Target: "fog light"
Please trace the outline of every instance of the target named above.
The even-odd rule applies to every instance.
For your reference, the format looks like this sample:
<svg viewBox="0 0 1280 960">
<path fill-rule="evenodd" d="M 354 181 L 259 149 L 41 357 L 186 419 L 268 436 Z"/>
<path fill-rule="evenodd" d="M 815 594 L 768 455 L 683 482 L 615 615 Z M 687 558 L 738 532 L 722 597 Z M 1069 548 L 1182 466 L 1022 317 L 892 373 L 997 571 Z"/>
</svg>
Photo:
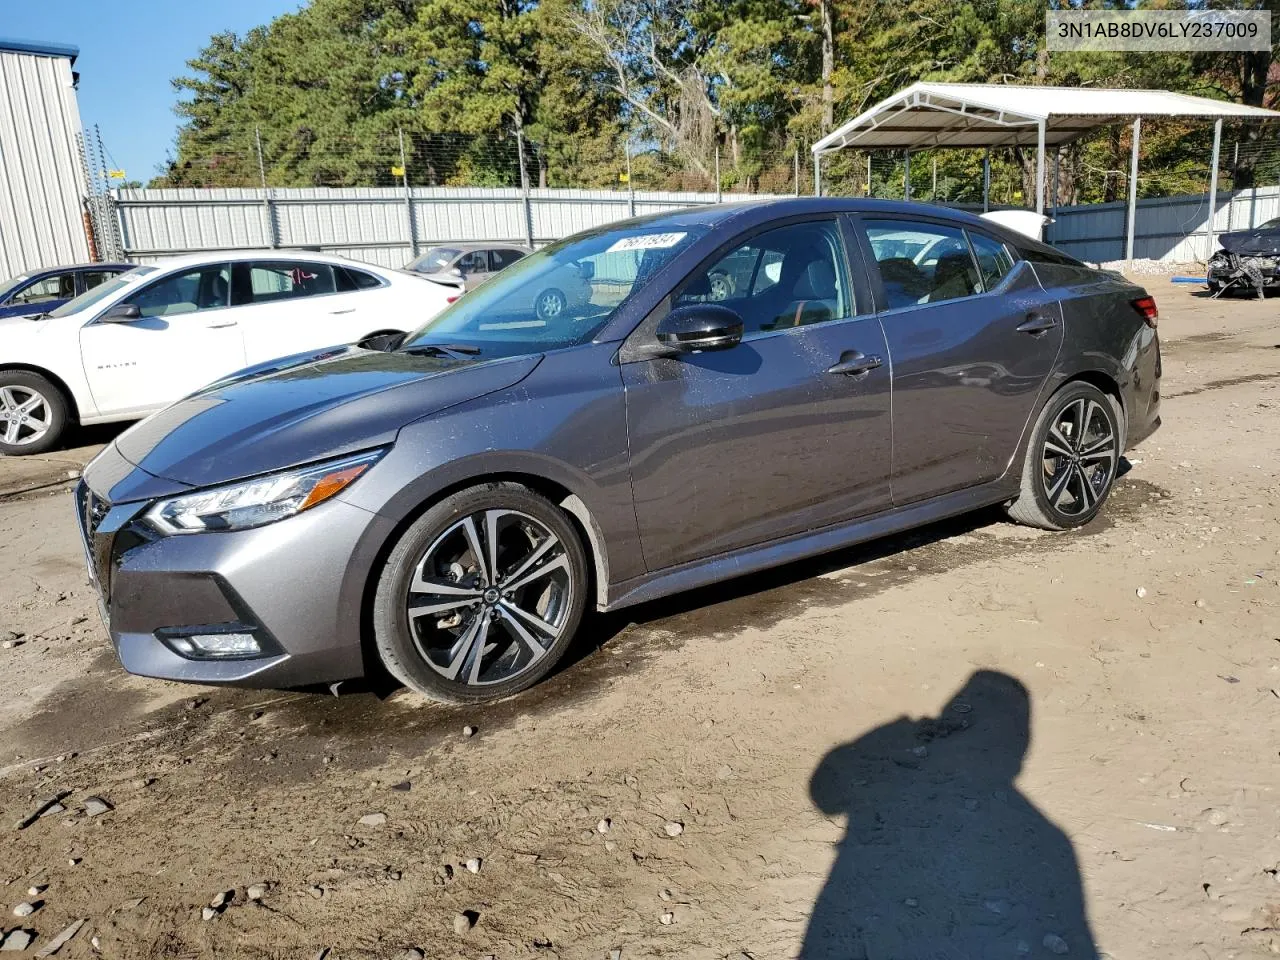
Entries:
<svg viewBox="0 0 1280 960">
<path fill-rule="evenodd" d="M 239 632 L 226 633 L 201 633 L 182 636 L 171 636 L 165 638 L 169 646 L 181 655 L 193 659 L 221 659 L 248 658 L 258 656 L 263 650 L 254 634 Z"/>
</svg>

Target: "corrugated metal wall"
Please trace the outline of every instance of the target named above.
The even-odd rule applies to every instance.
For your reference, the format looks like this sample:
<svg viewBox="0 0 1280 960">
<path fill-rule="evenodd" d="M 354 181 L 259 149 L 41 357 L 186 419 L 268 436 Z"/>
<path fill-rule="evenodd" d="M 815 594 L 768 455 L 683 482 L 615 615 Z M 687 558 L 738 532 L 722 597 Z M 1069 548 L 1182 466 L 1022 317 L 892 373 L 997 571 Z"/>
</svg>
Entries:
<svg viewBox="0 0 1280 960">
<path fill-rule="evenodd" d="M 398 188 L 183 189 L 123 190 L 116 192 L 116 210 L 127 257 L 145 263 L 175 253 L 224 249 L 308 246 L 394 268 L 403 266 L 411 257 L 410 215 L 418 249 L 444 242 L 485 241 L 527 242 L 531 230 L 535 244 L 543 244 L 594 226 L 637 215 L 717 202 L 715 193 L 601 191 L 539 188 L 529 192 L 528 212 L 520 189 L 418 187 L 408 193 Z"/>
<path fill-rule="evenodd" d="M 1208 249 L 1208 195 L 1138 200 L 1135 218 L 1134 257 L 1186 263 L 1206 260 L 1213 251 Z M 1055 222 L 1048 227 L 1046 239 L 1066 252 L 1083 260 L 1101 262 L 1123 259 L 1127 226 L 1126 203 L 1118 202 L 1057 208 Z M 1219 192 L 1214 223 L 1215 234 L 1251 228 L 1280 215 L 1280 187 L 1269 186 L 1235 193 Z"/>
<path fill-rule="evenodd" d="M 77 143 L 81 125 L 69 58 L 0 50 L 0 280 L 33 268 L 89 260 L 89 251 L 83 224 L 83 199 L 86 189 Z"/>
<path fill-rule="evenodd" d="M 437 243 L 472 241 L 526 242 L 531 228 L 535 244 L 543 244 L 587 228 L 629 217 L 717 201 L 715 193 L 640 192 L 545 189 L 530 191 L 528 215 L 519 188 L 411 188 L 409 204 L 399 188 L 190 189 L 126 190 L 116 192 L 116 208 L 127 257 L 147 263 L 171 254 L 205 250 L 308 246 L 393 268 L 403 266 L 411 257 L 410 214 L 418 250 Z M 1175 262 L 1206 260 L 1208 195 L 1139 200 L 1136 218 L 1135 257 Z M 1059 207 L 1046 239 L 1076 257 L 1097 262 L 1123 259 L 1126 223 L 1125 203 Z M 1280 186 L 1235 193 L 1219 193 L 1215 232 L 1245 229 L 1280 215 Z"/>
</svg>

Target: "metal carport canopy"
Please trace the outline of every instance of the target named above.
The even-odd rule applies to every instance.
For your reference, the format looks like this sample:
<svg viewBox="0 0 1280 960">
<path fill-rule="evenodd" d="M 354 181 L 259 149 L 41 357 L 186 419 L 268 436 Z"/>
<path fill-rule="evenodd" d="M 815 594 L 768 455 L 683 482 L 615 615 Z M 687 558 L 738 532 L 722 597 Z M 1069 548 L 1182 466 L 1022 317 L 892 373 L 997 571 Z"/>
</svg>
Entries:
<svg viewBox="0 0 1280 960">
<path fill-rule="evenodd" d="M 814 144 L 815 193 L 820 193 L 820 155 L 851 147 L 866 150 L 1037 146 L 1037 211 L 1043 213 L 1045 173 L 1044 148 L 1066 144 L 1099 127 L 1132 119 L 1135 131 L 1130 181 L 1130 234 L 1136 197 L 1136 168 L 1141 117 L 1180 117 L 1216 120 L 1210 195 L 1212 202 L 1216 194 L 1217 161 L 1222 119 L 1259 120 L 1280 119 L 1279 112 L 1167 91 L 990 84 L 922 83 L 914 84 L 870 108 Z M 1133 253 L 1131 239 L 1126 254 Z"/>
</svg>

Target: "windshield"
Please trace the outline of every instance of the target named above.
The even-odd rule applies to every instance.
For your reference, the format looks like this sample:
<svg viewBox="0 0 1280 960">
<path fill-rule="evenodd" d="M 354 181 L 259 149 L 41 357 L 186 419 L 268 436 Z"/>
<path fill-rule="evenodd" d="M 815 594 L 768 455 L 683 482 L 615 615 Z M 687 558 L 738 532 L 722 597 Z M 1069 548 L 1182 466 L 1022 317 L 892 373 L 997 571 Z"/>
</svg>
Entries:
<svg viewBox="0 0 1280 960">
<path fill-rule="evenodd" d="M 48 314 L 49 318 L 58 318 L 72 314 L 92 306 L 109 297 L 123 288 L 132 284 L 148 274 L 156 272 L 157 267 L 139 266 L 117 276 L 89 290 L 85 293 L 70 300 Z"/>
<path fill-rule="evenodd" d="M 31 275 L 30 273 L 20 275 L 0 284 L 0 301 L 2 301 L 18 287 L 27 281 Z"/>
<path fill-rule="evenodd" d="M 1280 229 L 1280 217 L 1274 218 L 1263 223 L 1259 229 Z"/>
<path fill-rule="evenodd" d="M 477 348 L 485 356 L 514 355 L 561 348 L 588 342 L 605 326 L 619 307 L 672 257 L 706 232 L 706 226 L 684 226 L 675 231 L 647 223 L 580 234 L 545 248 L 513 264 L 481 286 L 462 297 L 418 331 L 409 335 L 399 349 L 464 344 Z"/>
<path fill-rule="evenodd" d="M 447 267 L 450 262 L 459 255 L 460 251 L 452 248 L 438 247 L 432 247 L 410 263 L 408 269 L 418 272 L 425 273 L 437 272 Z"/>
</svg>

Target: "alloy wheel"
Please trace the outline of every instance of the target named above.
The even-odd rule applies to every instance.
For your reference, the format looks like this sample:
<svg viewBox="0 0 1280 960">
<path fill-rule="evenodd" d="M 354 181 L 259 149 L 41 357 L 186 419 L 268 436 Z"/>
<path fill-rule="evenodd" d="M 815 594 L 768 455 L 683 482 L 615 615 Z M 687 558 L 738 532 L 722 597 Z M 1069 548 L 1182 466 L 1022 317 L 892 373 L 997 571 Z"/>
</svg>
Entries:
<svg viewBox="0 0 1280 960">
<path fill-rule="evenodd" d="M 1092 510 L 1105 494 L 1114 476 L 1118 460 L 1118 443 L 1112 420 L 1099 402 L 1081 397 L 1065 405 L 1052 420 L 1043 447 L 1043 479 L 1045 498 L 1054 510 L 1067 517 L 1075 517 Z"/>
<path fill-rule="evenodd" d="M 9 386 L 0 387 L 0 441 L 15 446 L 32 444 L 44 438 L 52 424 L 53 416 L 48 401 L 41 393 L 27 386 L 14 384 Z"/>
<path fill-rule="evenodd" d="M 488 509 L 465 516 L 444 530 L 430 545 L 416 565 L 406 596 L 406 612 L 410 633 L 419 655 L 434 671 L 447 680 L 471 686 L 483 686 L 506 682 L 537 665 L 561 636 L 568 621 L 576 586 L 565 545 L 543 523 L 526 513 L 504 509 Z"/>
</svg>

